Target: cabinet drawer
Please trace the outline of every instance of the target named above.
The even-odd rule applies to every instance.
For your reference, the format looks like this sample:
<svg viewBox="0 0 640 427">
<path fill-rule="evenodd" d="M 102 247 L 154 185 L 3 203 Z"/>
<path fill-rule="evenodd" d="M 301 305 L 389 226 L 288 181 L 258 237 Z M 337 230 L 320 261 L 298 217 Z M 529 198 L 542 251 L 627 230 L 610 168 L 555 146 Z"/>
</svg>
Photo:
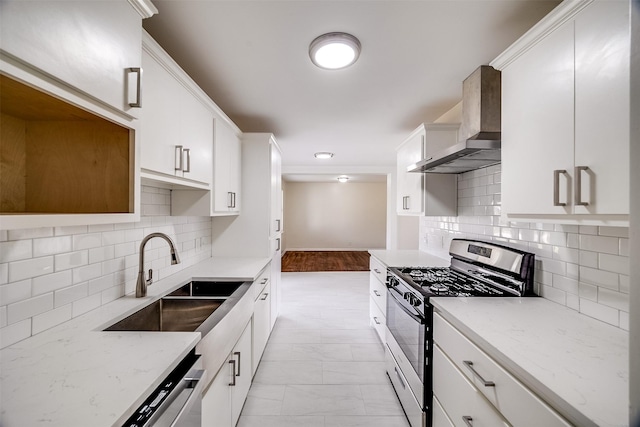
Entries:
<svg viewBox="0 0 640 427">
<path fill-rule="evenodd" d="M 386 266 L 378 260 L 372 256 L 370 258 L 370 269 L 372 276 L 375 276 L 382 284 L 386 283 Z"/>
<path fill-rule="evenodd" d="M 432 426 L 435 427 L 455 427 L 455 426 L 446 413 L 437 398 L 433 395 L 432 414 Z"/>
<path fill-rule="evenodd" d="M 535 427 L 543 425 L 547 427 L 566 426 L 571 425 L 523 384 L 500 366 L 491 358 L 481 350 L 438 314 L 434 314 L 434 340 L 458 368 L 503 415 L 510 422 L 515 425 L 524 427 L 528 426 Z M 479 377 L 494 383 L 494 386 L 485 386 Z M 463 362 L 472 362 L 471 366 Z"/>
<path fill-rule="evenodd" d="M 382 343 L 386 343 L 386 330 L 385 326 L 386 324 L 386 318 L 384 314 L 380 309 L 377 304 L 373 296 L 370 299 L 370 322 L 376 331 Z"/>
<path fill-rule="evenodd" d="M 470 425 L 474 427 L 495 427 L 502 426 L 506 427 L 510 425 L 483 396 L 452 363 L 436 345 L 434 349 L 433 364 L 433 386 L 434 394 L 451 421 L 457 426 L 462 427 Z M 536 424 L 540 426 L 545 424 Z"/>
<path fill-rule="evenodd" d="M 384 313 L 386 313 L 387 293 L 387 289 L 385 284 L 380 282 L 375 276 L 373 272 L 370 275 L 370 296 L 376 303 L 379 309 Z"/>
<path fill-rule="evenodd" d="M 266 267 L 260 274 L 258 278 L 254 281 L 254 285 L 252 287 L 253 292 L 254 300 L 257 300 L 264 291 L 263 291 L 269 282 L 270 282 L 271 270 L 270 266 Z"/>
</svg>

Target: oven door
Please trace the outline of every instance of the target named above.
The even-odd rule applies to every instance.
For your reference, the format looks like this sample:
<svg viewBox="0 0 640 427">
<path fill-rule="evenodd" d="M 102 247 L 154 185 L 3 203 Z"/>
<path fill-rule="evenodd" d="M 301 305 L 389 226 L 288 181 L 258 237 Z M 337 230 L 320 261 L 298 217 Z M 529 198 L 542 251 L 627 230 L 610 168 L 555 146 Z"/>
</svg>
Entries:
<svg viewBox="0 0 640 427">
<path fill-rule="evenodd" d="M 389 331 L 408 360 L 422 383 L 424 378 L 425 352 L 425 335 L 426 323 L 425 318 L 412 307 L 397 288 L 389 288 L 387 302 L 387 326 Z"/>
</svg>

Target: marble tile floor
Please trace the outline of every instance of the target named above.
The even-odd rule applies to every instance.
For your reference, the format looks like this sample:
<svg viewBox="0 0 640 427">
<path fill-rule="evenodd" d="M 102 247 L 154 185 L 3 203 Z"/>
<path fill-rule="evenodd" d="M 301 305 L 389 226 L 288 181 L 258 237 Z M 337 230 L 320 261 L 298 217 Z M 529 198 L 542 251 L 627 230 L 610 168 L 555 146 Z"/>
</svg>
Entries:
<svg viewBox="0 0 640 427">
<path fill-rule="evenodd" d="M 311 273 L 282 273 L 281 300 L 280 314 L 259 365 L 237 427 L 410 427 L 385 371 L 383 347 L 369 323 L 369 272 L 315 272 Z"/>
</svg>

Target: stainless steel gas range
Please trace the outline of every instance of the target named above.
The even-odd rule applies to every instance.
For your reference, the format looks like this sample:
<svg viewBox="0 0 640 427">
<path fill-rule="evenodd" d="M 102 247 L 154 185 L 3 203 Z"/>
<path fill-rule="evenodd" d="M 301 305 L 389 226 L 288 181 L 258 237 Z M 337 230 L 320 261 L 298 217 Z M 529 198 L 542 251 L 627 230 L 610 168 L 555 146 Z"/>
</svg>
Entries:
<svg viewBox="0 0 640 427">
<path fill-rule="evenodd" d="M 429 300 L 433 297 L 520 297 L 533 296 L 534 254 L 491 243 L 464 239 L 454 239 L 450 246 L 451 263 L 449 267 L 407 267 L 387 268 L 387 306 L 386 310 L 387 328 L 386 365 L 389 376 L 412 427 L 431 427 L 432 395 L 433 308 Z"/>
</svg>

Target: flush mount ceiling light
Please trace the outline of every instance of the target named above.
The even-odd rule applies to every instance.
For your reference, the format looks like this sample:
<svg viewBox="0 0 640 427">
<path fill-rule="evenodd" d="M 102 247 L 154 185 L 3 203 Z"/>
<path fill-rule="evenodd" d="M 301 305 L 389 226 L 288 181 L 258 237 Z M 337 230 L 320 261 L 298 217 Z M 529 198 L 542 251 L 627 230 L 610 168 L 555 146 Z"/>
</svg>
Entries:
<svg viewBox="0 0 640 427">
<path fill-rule="evenodd" d="M 332 158 L 334 154 L 330 152 L 318 152 L 314 154 L 314 157 L 318 159 L 328 159 Z"/>
<path fill-rule="evenodd" d="M 359 40 L 355 37 L 349 34 L 340 32 L 332 32 L 320 36 L 313 40 L 309 48 L 309 54 L 312 61 L 315 65 L 321 68 L 335 70 L 347 67 L 355 63 L 359 56 L 361 48 Z"/>
<path fill-rule="evenodd" d="M 348 182 L 349 178 L 349 177 L 344 175 L 337 178 L 337 179 L 340 183 L 344 183 Z"/>
</svg>

